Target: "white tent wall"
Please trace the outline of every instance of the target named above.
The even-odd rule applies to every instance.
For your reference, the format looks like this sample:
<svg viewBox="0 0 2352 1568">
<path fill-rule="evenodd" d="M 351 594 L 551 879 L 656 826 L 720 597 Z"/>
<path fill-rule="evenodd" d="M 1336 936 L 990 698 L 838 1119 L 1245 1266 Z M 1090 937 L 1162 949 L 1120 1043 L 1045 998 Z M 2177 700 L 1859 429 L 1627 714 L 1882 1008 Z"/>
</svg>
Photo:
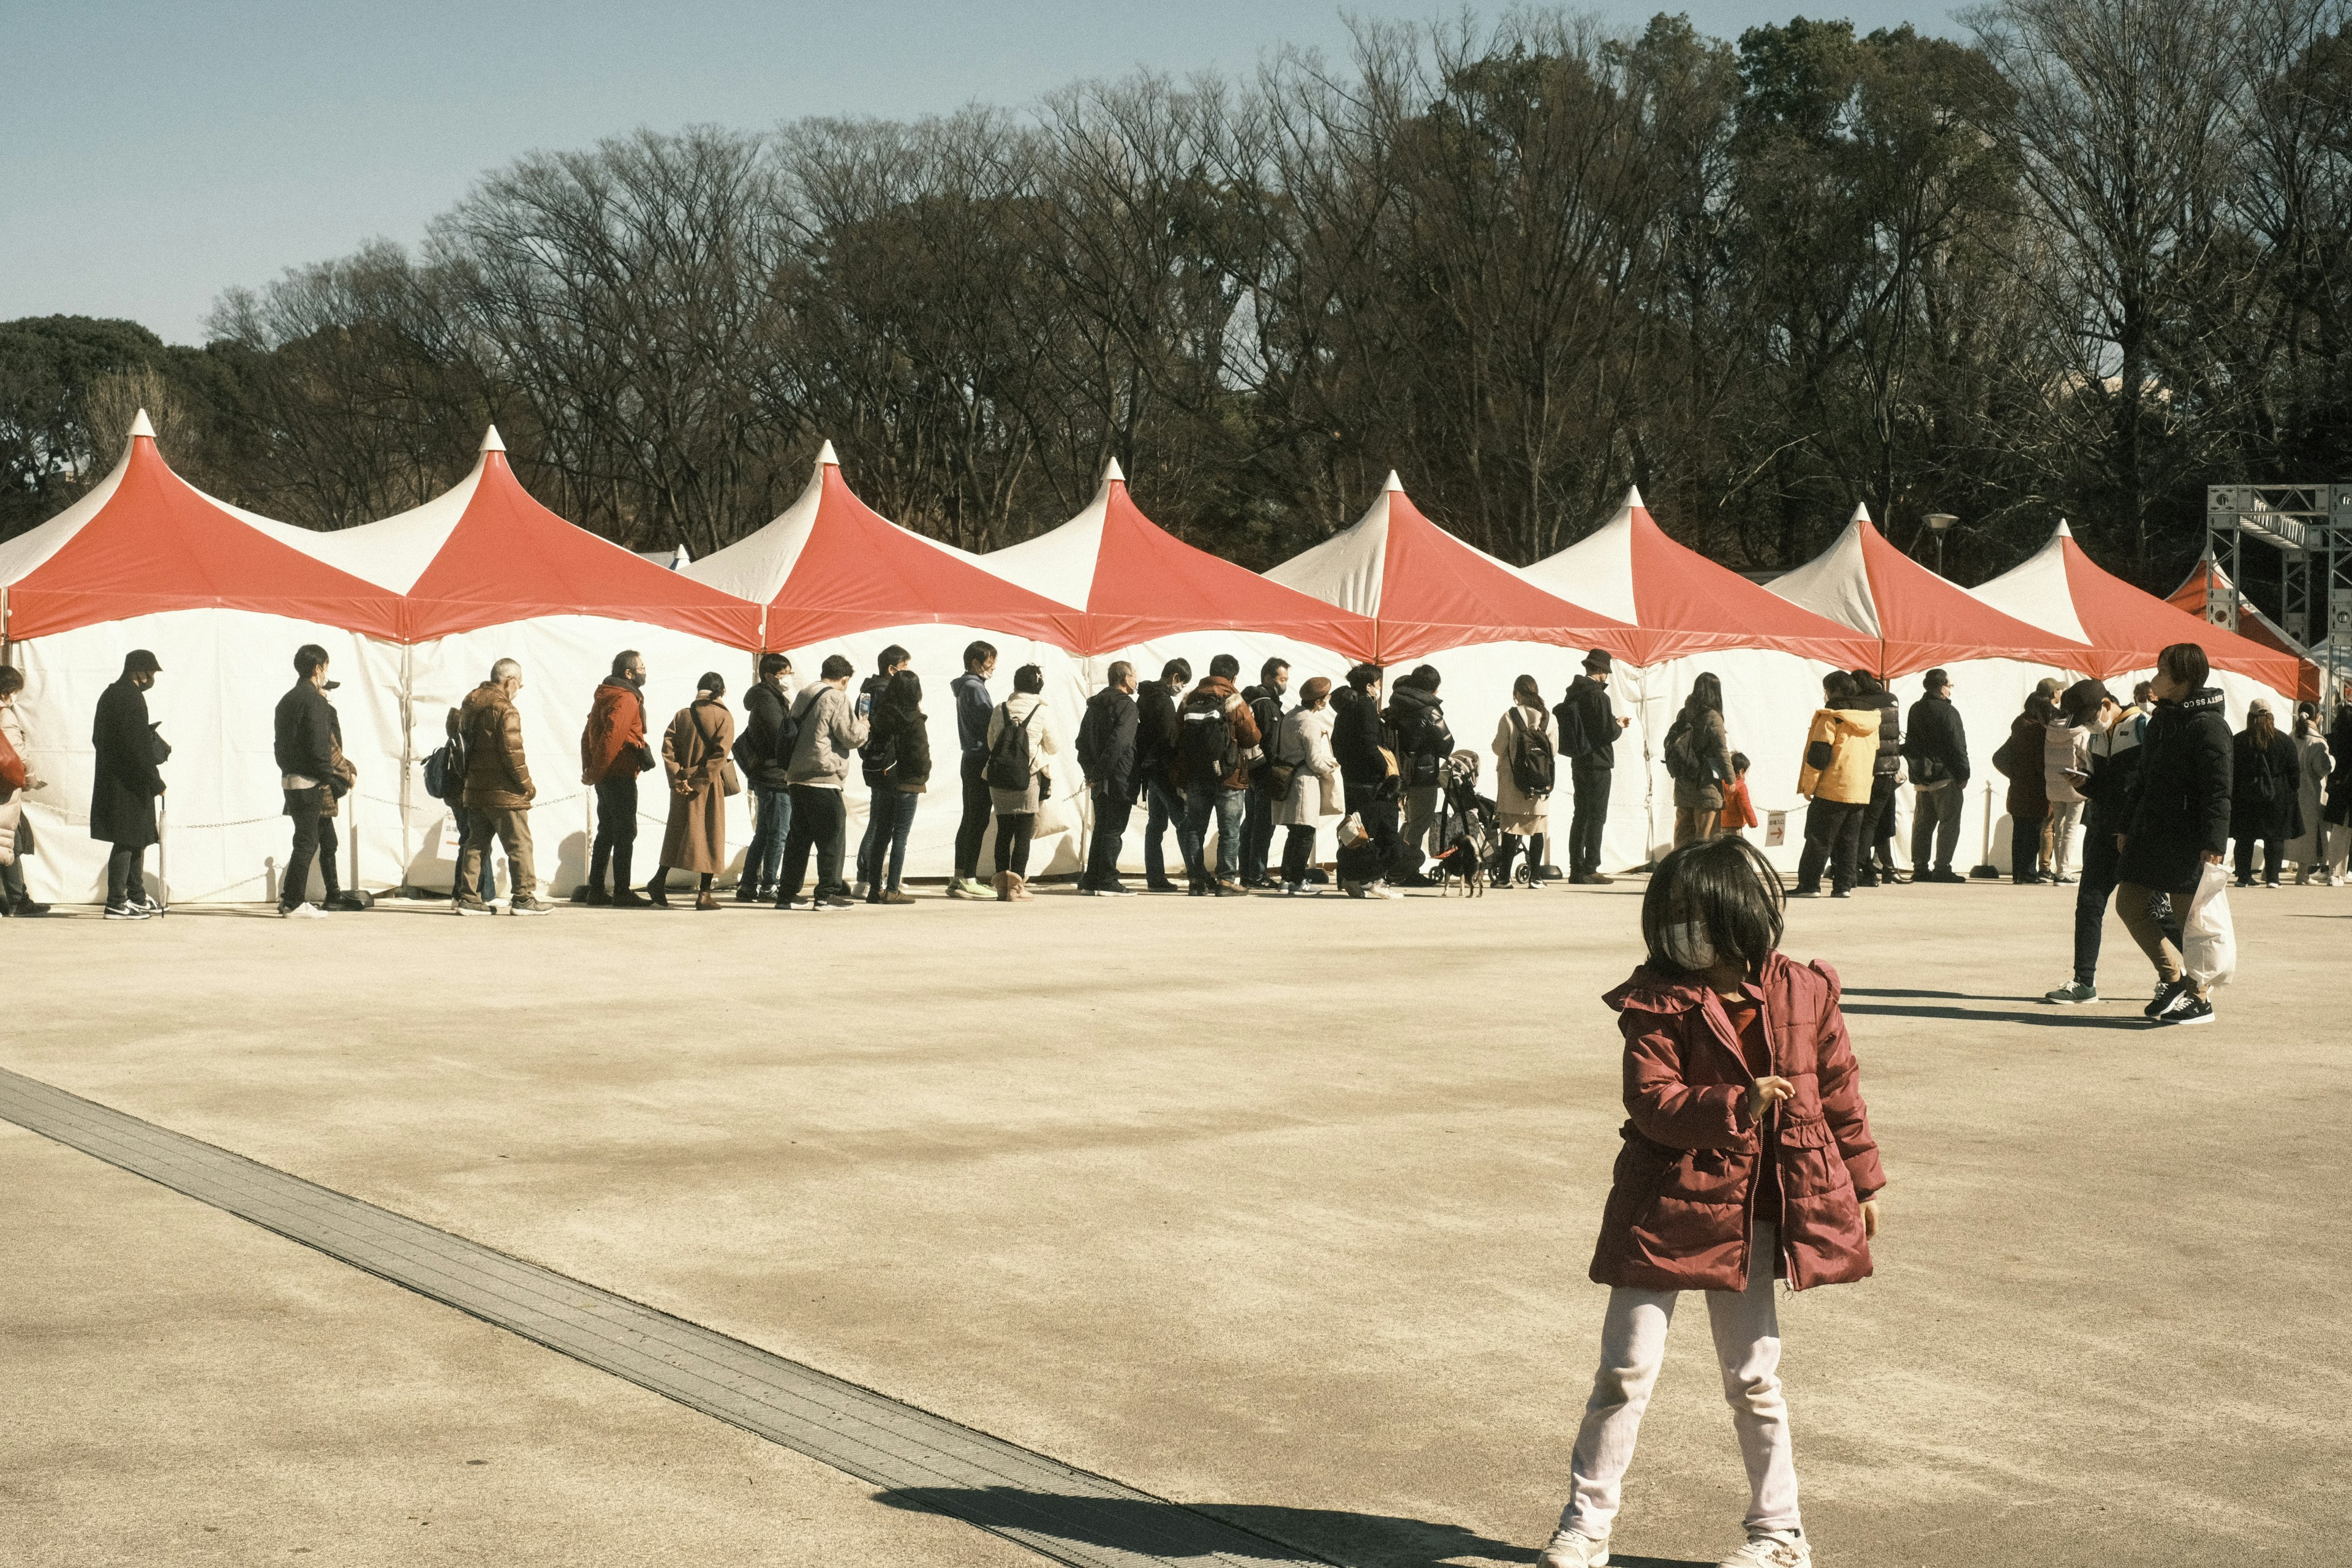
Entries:
<svg viewBox="0 0 2352 1568">
<path fill-rule="evenodd" d="M 27 686 L 16 700 L 29 734 L 31 772 L 47 786 L 26 798 L 38 852 L 25 862 L 28 891 L 37 899 L 74 904 L 103 901 L 107 849 L 88 834 L 94 765 L 90 735 L 98 697 L 119 678 L 126 653 L 147 647 L 163 668 L 148 697 L 149 714 L 173 749 L 164 768 L 163 879 L 155 879 L 159 856 L 147 858 L 151 890 L 184 904 L 275 901 L 291 839 L 274 751 L 276 703 L 294 683 L 293 650 L 308 642 L 328 649 L 346 754 L 359 769 L 357 787 L 338 807 L 339 864 L 348 876 L 357 837 L 360 886 L 379 889 L 400 880 L 398 786 L 400 725 L 397 687 L 373 674 L 398 647 L 318 625 L 247 611 L 206 607 L 134 617 L 7 644 L 7 661 L 25 672 Z M 323 884 L 314 868 L 310 891 L 315 898 Z"/>
<path fill-rule="evenodd" d="M 595 689 L 622 649 L 639 650 L 649 668 L 645 701 L 649 742 L 658 757 L 662 732 L 677 711 L 692 701 L 697 679 L 708 670 L 728 681 L 727 702 L 740 722 L 742 695 L 755 678 L 754 654 L 669 628 L 597 616 L 554 616 L 474 629 L 402 648 L 380 647 L 372 674 L 397 692 L 404 678 L 410 722 L 405 800 L 399 862 L 406 886 L 445 892 L 454 885 L 457 859 L 449 807 L 425 791 L 420 764 L 445 742 L 446 713 L 484 680 L 497 659 L 511 657 L 520 662 L 524 685 L 516 700 L 523 728 L 526 759 L 538 792 L 531 811 L 534 866 L 541 897 L 562 903 L 584 879 L 593 835 L 593 789 L 581 783 L 580 741 Z M 658 768 L 640 781 L 638 833 L 632 872 L 641 883 L 655 871 L 667 823 L 667 797 Z M 738 797 L 728 805 L 727 838 L 731 859 L 748 847 L 753 827 L 748 799 Z M 500 852 L 493 850 L 501 897 L 511 889 Z M 395 717 L 394 755 L 400 754 Z"/>
</svg>

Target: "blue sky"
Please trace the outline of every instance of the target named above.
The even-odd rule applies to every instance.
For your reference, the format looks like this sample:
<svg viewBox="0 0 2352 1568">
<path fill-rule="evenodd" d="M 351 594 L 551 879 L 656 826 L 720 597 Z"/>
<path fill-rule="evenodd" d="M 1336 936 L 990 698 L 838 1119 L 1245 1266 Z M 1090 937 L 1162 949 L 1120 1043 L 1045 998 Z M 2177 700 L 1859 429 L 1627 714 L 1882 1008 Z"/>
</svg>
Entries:
<svg viewBox="0 0 2352 1568">
<path fill-rule="evenodd" d="M 1026 0 L 1022 5 L 706 0 L 394 4 L 118 0 L 0 0 L 0 320 L 49 312 L 132 317 L 175 342 L 199 342 L 204 316 L 221 289 L 350 250 L 373 236 L 410 242 L 480 174 L 531 149 L 580 146 L 634 127 L 715 122 L 756 128 L 807 114 L 913 116 L 982 101 L 1019 107 L 1064 82 L 1131 70 L 1248 69 L 1266 50 L 1289 43 L 1344 54 L 1349 36 L 1339 6 L 1286 0 Z M 1909 20 L 1925 30 L 1956 31 L 1947 10 L 1878 0 L 1821 6 L 1709 0 L 1685 7 L 1702 29 L 1723 36 L 1797 13 L 1849 16 L 1863 29 Z M 1369 18 L 1423 19 L 1456 14 L 1440 0 L 1357 0 L 1347 11 Z M 1635 26 L 1662 6 L 1610 0 L 1595 7 L 1609 21 Z"/>
</svg>

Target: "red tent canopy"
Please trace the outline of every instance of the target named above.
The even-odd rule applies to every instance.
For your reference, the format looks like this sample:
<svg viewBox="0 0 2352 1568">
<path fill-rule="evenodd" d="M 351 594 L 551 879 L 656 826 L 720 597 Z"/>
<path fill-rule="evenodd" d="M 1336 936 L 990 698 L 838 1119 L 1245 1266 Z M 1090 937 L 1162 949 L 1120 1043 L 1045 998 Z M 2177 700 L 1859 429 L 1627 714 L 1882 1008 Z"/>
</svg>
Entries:
<svg viewBox="0 0 2352 1568">
<path fill-rule="evenodd" d="M 2295 694 L 2298 700 L 2317 702 L 2322 696 L 2322 672 L 2308 649 L 2249 602 L 2238 601 L 2238 635 L 2247 640 L 2297 659 L 2298 669 Z M 2230 581 L 2209 554 L 2201 559 L 2183 584 L 2168 597 L 2168 604 L 2218 628 L 2222 624 L 2216 616 L 2223 613 L 2232 595 Z"/>
<path fill-rule="evenodd" d="M 1071 647 L 1080 638 L 1081 615 L 989 572 L 971 556 L 929 540 L 883 519 L 852 493 L 843 479 L 830 441 L 824 444 L 810 483 L 791 507 L 756 532 L 682 569 L 677 574 L 767 606 L 764 638 L 768 650 L 804 647 L 821 640 L 890 626 L 931 624 L 969 626 Z"/>
<path fill-rule="evenodd" d="M 1653 664 L 1714 649 L 1765 648 L 1853 668 L 1876 662 L 1876 639 L 1809 611 L 1669 538 L 1654 521 L 1634 488 L 1616 515 L 1585 539 L 1528 568 L 1526 574 L 1539 585 L 1636 626 L 1632 658 L 1636 664 Z"/>
<path fill-rule="evenodd" d="M 1974 658 L 1999 658 L 2086 672 L 2097 659 L 2095 652 L 2046 624 L 2036 625 L 2005 613 L 1902 554 L 1876 531 L 1864 509 L 1858 506 L 1846 530 L 1822 555 L 1769 584 L 1771 593 L 1879 640 L 1878 673 L 1883 679 Z"/>
<path fill-rule="evenodd" d="M 1365 617 L 1279 584 L 1231 562 L 1184 543 L 1148 519 L 1134 503 L 1116 461 L 1089 506 L 1069 521 L 1037 538 L 982 556 L 988 570 L 1043 595 L 1085 610 L 1079 655 L 1097 656 L 1160 637 L 1195 631 L 1236 629 L 1300 639 L 1362 661 L 1372 655 L 1373 625 Z"/>
<path fill-rule="evenodd" d="M 254 515 L 203 494 L 177 476 L 159 455 L 152 426 L 142 410 L 134 424 L 124 458 L 110 475 L 66 512 L 0 547 L 0 592 L 5 592 L 5 637 L 22 641 L 87 626 L 166 611 L 222 608 L 269 614 L 389 639 L 398 636 L 398 595 L 314 558 L 300 546 L 305 531 Z"/>
<path fill-rule="evenodd" d="M 1638 628 L 1544 591 L 1514 568 L 1445 532 L 1417 510 L 1392 471 L 1381 493 L 1358 523 L 1267 573 L 1271 580 L 1377 622 L 1377 663 L 1395 664 L 1444 649 L 1490 642 L 1526 641 L 1573 647 L 1600 647 L 1628 659 L 1634 658 Z"/>
</svg>

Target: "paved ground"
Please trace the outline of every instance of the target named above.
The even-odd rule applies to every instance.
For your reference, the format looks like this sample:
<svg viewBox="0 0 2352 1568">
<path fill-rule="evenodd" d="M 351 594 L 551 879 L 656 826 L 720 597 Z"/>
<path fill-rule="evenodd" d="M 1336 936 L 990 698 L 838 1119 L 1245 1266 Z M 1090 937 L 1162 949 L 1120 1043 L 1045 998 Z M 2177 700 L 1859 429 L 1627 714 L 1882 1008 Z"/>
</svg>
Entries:
<svg viewBox="0 0 2352 1568">
<path fill-rule="evenodd" d="M 84 921 L 5 927 L 3 1065 L 669 1310 L 1007 1437 L 1357 1564 L 1528 1563 L 1555 1513 L 1603 1296 L 1583 1275 L 1619 1124 L 1616 1032 L 1596 997 L 1633 963 L 1637 885 L 1443 901 L 1078 900 L 802 915 L 585 912 L 491 923 L 397 909 L 309 925 L 190 912 L 135 928 Z M 1976 887 L 1899 889 L 1799 906 L 1788 948 L 1841 967 L 1893 1181 L 1875 1280 L 1786 1300 L 1783 1322 L 1808 1523 L 1824 1564 L 2340 1562 L 2352 1379 L 2338 1320 L 2352 1282 L 2352 1178 L 2334 1128 L 2352 1053 L 2343 1006 L 2352 892 L 2290 889 L 2239 898 L 2247 972 L 2213 1028 L 2149 1033 L 2130 1005 L 2063 1012 L 2031 1000 L 2066 973 L 2069 891 Z M 1034 1558 L 847 1479 L 30 1135 L 0 1129 L 1 1533 L 44 1563 L 415 1560 L 428 1536 L 449 1562 L 715 1562 L 1001 1563 Z M 1708 1561 L 1733 1540 L 1745 1490 L 1700 1324 L 1677 1337 L 1634 1470 L 1617 1544 L 1634 1563 Z M 2144 967 L 2112 921 L 2106 980 L 2136 1005 Z"/>
</svg>

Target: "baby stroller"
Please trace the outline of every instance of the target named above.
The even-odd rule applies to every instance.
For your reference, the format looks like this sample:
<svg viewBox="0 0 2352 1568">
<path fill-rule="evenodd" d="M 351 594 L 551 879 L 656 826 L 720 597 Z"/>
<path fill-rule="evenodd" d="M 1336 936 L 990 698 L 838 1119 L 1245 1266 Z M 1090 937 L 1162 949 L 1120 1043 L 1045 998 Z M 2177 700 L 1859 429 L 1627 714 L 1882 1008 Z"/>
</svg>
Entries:
<svg viewBox="0 0 2352 1568">
<path fill-rule="evenodd" d="M 1444 847 L 1431 860 L 1430 872 L 1436 879 L 1443 897 L 1458 880 L 1465 897 L 1481 897 L 1487 883 L 1489 861 L 1498 842 L 1496 803 L 1477 792 L 1480 760 L 1475 752 L 1463 749 L 1453 753 L 1441 767 L 1442 805 L 1434 837 Z"/>
</svg>

